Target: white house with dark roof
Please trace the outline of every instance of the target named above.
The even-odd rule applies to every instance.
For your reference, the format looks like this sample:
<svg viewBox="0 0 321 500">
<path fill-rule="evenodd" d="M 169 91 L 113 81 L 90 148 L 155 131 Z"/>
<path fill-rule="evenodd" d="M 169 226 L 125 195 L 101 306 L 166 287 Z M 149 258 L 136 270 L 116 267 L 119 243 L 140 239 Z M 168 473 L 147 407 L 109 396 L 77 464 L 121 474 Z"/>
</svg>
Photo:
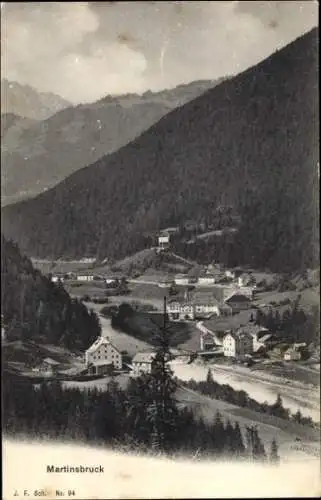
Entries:
<svg viewBox="0 0 321 500">
<path fill-rule="evenodd" d="M 298 349 L 293 345 L 292 344 L 284 353 L 284 360 L 287 361 L 298 361 L 300 360 L 302 355 L 301 354 L 300 350 Z"/>
<path fill-rule="evenodd" d="M 157 354 L 155 351 L 147 351 L 145 352 L 140 352 L 135 355 L 132 361 L 132 375 L 137 376 L 141 375 L 143 373 L 152 373 L 153 365 L 154 362 Z"/>
<path fill-rule="evenodd" d="M 171 321 L 175 321 L 194 320 L 195 317 L 193 304 L 189 301 L 182 297 L 178 297 L 168 301 L 166 307 L 168 316 Z"/>
<path fill-rule="evenodd" d="M 203 292 L 196 292 L 191 296 L 191 301 L 194 307 L 194 318 L 199 319 L 210 317 L 213 315 L 220 316 L 220 305 L 218 301 L 211 292 L 207 293 Z"/>
<path fill-rule="evenodd" d="M 213 293 L 199 292 L 195 292 L 191 294 L 187 292 L 184 297 L 177 297 L 174 299 L 168 301 L 167 306 L 167 312 L 170 320 L 175 321 L 179 321 L 201 319 L 205 319 L 210 317 L 213 315 L 220 316 L 220 304 L 214 296 Z"/>
<path fill-rule="evenodd" d="M 188 274 L 177 274 L 174 279 L 176 285 L 180 285 L 185 286 L 189 284 L 190 280 Z"/>
<path fill-rule="evenodd" d="M 122 369 L 122 356 L 120 352 L 116 347 L 112 345 L 108 338 L 104 337 L 100 337 L 85 351 L 85 362 L 88 367 L 93 366 L 98 368 L 94 370 L 97 374 L 102 373 L 103 369 L 100 367 L 109 365 L 116 369 Z"/>
<path fill-rule="evenodd" d="M 251 335 L 246 332 L 241 331 L 237 332 L 231 332 L 224 336 L 223 341 L 223 348 L 224 356 L 229 357 L 237 358 L 241 358 L 245 356 L 253 353 L 253 339 Z"/>
<path fill-rule="evenodd" d="M 169 248 L 170 242 L 170 235 L 167 231 L 163 231 L 159 234 L 158 239 L 158 247 L 161 249 L 165 249 Z"/>
</svg>

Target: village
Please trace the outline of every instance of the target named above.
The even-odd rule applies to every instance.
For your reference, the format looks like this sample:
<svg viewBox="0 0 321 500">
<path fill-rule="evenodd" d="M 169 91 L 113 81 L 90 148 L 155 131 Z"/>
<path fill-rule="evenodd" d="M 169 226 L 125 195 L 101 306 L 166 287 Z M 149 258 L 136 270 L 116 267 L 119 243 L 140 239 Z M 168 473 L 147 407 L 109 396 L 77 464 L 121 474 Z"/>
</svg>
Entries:
<svg viewBox="0 0 321 500">
<path fill-rule="evenodd" d="M 89 308 L 93 307 L 109 326 L 102 329 L 102 336 L 79 357 L 75 366 L 61 371 L 58 361 L 45 357 L 40 365 L 32 368 L 32 372 L 49 376 L 73 376 L 88 378 L 108 377 L 112 374 L 126 373 L 131 376 L 136 376 L 143 372 L 151 372 L 156 351 L 152 339 L 153 334 L 151 325 L 148 337 L 142 341 L 134 334 L 135 345 L 131 350 L 126 343 L 131 334 L 115 331 L 112 327 L 106 310 L 118 311 L 121 304 L 129 304 L 138 315 L 141 310 L 150 318 L 157 315 L 165 314 L 169 324 L 188 329 L 188 334 L 172 347 L 171 358 L 173 362 L 193 364 L 198 363 L 219 366 L 233 363 L 247 368 L 252 371 L 255 367 L 291 378 L 297 376 L 314 380 L 315 368 L 320 360 L 314 344 L 289 331 L 285 332 L 277 325 L 273 327 L 273 315 L 281 319 L 283 313 L 298 305 L 298 297 L 304 296 L 304 290 L 298 291 L 294 285 L 286 286 L 276 275 L 237 268 L 230 270 L 215 262 L 207 266 L 190 263 L 182 257 L 172 254 L 177 260 L 170 270 L 150 267 L 140 274 L 130 265 L 130 273 L 126 272 L 126 267 L 113 272 L 110 268 L 89 268 L 87 262 L 87 269 L 48 273 L 52 281 L 65 287 L 71 295 L 83 301 Z M 169 228 L 159 233 L 157 245 L 145 251 L 157 257 L 171 255 L 171 236 L 178 228 Z M 293 367 L 293 363 L 298 367 L 304 365 L 302 370 Z M 167 304 L 164 311 L 164 297 Z"/>
</svg>

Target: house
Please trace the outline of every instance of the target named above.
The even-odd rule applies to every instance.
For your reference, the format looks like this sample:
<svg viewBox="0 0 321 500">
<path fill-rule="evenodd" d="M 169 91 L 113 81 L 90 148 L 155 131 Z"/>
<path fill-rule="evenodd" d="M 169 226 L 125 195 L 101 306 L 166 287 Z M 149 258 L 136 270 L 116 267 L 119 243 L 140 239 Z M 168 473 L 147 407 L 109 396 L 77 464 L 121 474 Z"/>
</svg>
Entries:
<svg viewBox="0 0 321 500">
<path fill-rule="evenodd" d="M 158 247 L 161 249 L 166 249 L 169 247 L 170 241 L 170 234 L 165 232 L 162 232 L 158 237 Z"/>
<path fill-rule="evenodd" d="M 108 338 L 104 337 L 100 337 L 85 351 L 85 362 L 87 367 L 91 367 L 91 372 L 94 374 L 100 374 L 102 371 L 107 370 L 106 365 L 112 365 L 114 369 L 120 370 L 122 367 L 122 356 L 119 350 L 112 345 Z M 92 367 L 97 367 L 95 371 Z"/>
<path fill-rule="evenodd" d="M 226 269 L 225 272 L 225 276 L 230 279 L 232 279 L 234 280 L 239 278 L 243 273 L 243 271 L 242 270 L 238 268 L 233 268 L 235 269 Z"/>
<path fill-rule="evenodd" d="M 154 351 L 150 351 L 146 352 L 140 352 L 135 355 L 132 361 L 132 373 L 134 376 L 138 376 L 143 373 L 152 373 L 154 363 L 157 353 Z"/>
<path fill-rule="evenodd" d="M 241 329 L 241 327 L 238 331 L 244 331 L 248 333 L 252 336 L 253 342 L 253 351 L 256 352 L 263 348 L 268 349 L 272 347 L 272 343 L 270 341 L 272 340 L 273 336 L 268 329 L 259 325 L 255 324 L 250 324 L 245 327 Z"/>
<path fill-rule="evenodd" d="M 225 300 L 225 304 L 226 304 L 232 308 L 232 313 L 235 314 L 248 309 L 250 306 L 251 301 L 246 295 L 239 293 L 235 293 L 227 299 Z"/>
<path fill-rule="evenodd" d="M 60 275 L 53 275 L 51 278 L 51 282 L 56 283 L 61 282 L 59 283 L 63 283 L 65 279 L 64 276 Z"/>
<path fill-rule="evenodd" d="M 201 351 L 212 350 L 216 345 L 215 341 L 214 336 L 207 332 L 205 333 L 201 333 L 200 336 L 200 349 Z"/>
<path fill-rule="evenodd" d="M 192 303 L 181 297 L 176 298 L 168 301 L 167 306 L 167 313 L 170 320 L 175 321 L 194 320 L 195 316 L 194 311 L 194 307 Z"/>
<path fill-rule="evenodd" d="M 245 332 L 231 332 L 224 336 L 223 341 L 223 350 L 224 356 L 228 357 L 237 358 L 242 358 L 253 353 L 253 339 L 251 335 Z"/>
<path fill-rule="evenodd" d="M 189 284 L 190 280 L 189 276 L 186 274 L 177 274 L 174 279 L 176 285 L 180 285 L 185 286 Z"/>
<path fill-rule="evenodd" d="M 77 281 L 81 281 L 90 282 L 94 280 L 94 275 L 90 274 L 83 274 L 85 275 L 80 274 L 78 275 L 77 276 Z"/>
<path fill-rule="evenodd" d="M 49 357 L 48 357 L 44 359 L 43 359 L 41 363 L 32 371 L 35 371 L 40 372 L 48 376 L 51 376 L 57 374 L 57 371 L 59 367 L 60 363 L 56 361 Z"/>
<path fill-rule="evenodd" d="M 216 276 L 212 273 L 207 272 L 205 273 L 200 275 L 198 279 L 198 283 L 201 285 L 210 285 L 215 284 L 216 280 Z"/>
<path fill-rule="evenodd" d="M 297 361 L 301 359 L 301 351 L 294 345 L 290 347 L 284 352 L 284 360 L 287 361 Z"/>
<path fill-rule="evenodd" d="M 113 363 L 103 360 L 99 360 L 101 361 L 96 361 L 93 363 L 89 363 L 87 367 L 87 374 L 90 375 L 102 375 L 100 376 L 108 375 L 112 374 L 114 369 Z"/>
<path fill-rule="evenodd" d="M 168 277 L 163 277 L 159 280 L 158 285 L 159 287 L 164 288 L 168 288 L 172 286 L 175 282 L 172 278 Z"/>
<path fill-rule="evenodd" d="M 195 292 L 190 299 L 191 303 L 193 304 L 194 310 L 194 319 L 203 319 L 211 317 L 213 315 L 220 316 L 220 308 L 219 303 L 212 293 Z"/>
<path fill-rule="evenodd" d="M 220 308 L 219 303 L 212 293 L 196 292 L 192 295 L 186 291 L 183 298 L 182 296 L 176 297 L 167 303 L 167 312 L 170 320 L 175 321 L 179 321 L 199 319 L 205 319 L 210 317 L 213 315 L 220 316 Z"/>
<path fill-rule="evenodd" d="M 242 273 L 238 278 L 238 286 L 241 287 L 246 287 L 252 285 L 253 283 L 254 278 L 248 273 Z"/>
<path fill-rule="evenodd" d="M 119 279 L 117 278 L 105 278 L 106 289 L 107 288 L 117 288 L 119 285 Z"/>
</svg>

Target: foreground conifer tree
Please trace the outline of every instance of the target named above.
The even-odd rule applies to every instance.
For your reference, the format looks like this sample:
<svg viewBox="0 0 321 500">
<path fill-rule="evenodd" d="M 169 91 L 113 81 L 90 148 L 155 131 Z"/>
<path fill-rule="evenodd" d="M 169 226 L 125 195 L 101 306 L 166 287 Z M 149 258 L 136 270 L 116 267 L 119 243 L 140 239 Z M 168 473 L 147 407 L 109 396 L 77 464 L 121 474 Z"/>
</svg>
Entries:
<svg viewBox="0 0 321 500">
<path fill-rule="evenodd" d="M 153 365 L 153 369 L 148 381 L 150 392 L 150 404 L 148 410 L 148 417 L 152 426 L 151 444 L 153 448 L 166 451 L 173 443 L 178 424 L 179 413 L 176 405 L 175 394 L 177 387 L 173 377 L 173 374 L 168 365 L 171 356 L 169 346 L 169 332 L 167 327 L 166 298 L 164 298 L 164 323 L 158 336 L 159 345 Z"/>
</svg>

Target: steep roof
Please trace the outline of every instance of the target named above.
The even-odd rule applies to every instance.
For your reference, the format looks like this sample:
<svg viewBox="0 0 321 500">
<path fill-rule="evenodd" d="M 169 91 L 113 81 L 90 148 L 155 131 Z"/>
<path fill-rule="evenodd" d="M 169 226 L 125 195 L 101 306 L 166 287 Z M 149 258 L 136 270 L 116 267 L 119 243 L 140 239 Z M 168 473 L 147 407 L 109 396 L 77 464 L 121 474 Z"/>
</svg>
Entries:
<svg viewBox="0 0 321 500">
<path fill-rule="evenodd" d="M 99 337 L 98 337 L 94 343 L 85 351 L 88 353 L 92 353 L 96 351 L 100 346 L 105 345 L 112 345 L 113 348 L 119 353 L 118 349 L 113 346 L 109 340 L 105 337 L 101 337 L 103 336 Z"/>
<path fill-rule="evenodd" d="M 157 353 L 153 351 L 154 352 L 140 352 L 135 355 L 132 361 L 132 363 L 152 363 L 152 362 L 155 358 L 157 354 Z"/>
<path fill-rule="evenodd" d="M 219 302 L 213 294 L 212 292 L 194 292 L 191 297 L 191 301 L 196 305 L 208 304 L 215 305 L 219 306 Z"/>
<path fill-rule="evenodd" d="M 250 302 L 250 299 L 246 296 L 242 294 L 241 294 L 236 293 L 231 296 L 225 301 L 226 303 L 235 302 Z"/>
<path fill-rule="evenodd" d="M 180 304 L 187 304 L 189 301 L 185 299 L 186 298 L 182 296 L 178 296 L 174 298 L 169 300 L 167 303 L 169 305 L 177 303 Z"/>
</svg>

